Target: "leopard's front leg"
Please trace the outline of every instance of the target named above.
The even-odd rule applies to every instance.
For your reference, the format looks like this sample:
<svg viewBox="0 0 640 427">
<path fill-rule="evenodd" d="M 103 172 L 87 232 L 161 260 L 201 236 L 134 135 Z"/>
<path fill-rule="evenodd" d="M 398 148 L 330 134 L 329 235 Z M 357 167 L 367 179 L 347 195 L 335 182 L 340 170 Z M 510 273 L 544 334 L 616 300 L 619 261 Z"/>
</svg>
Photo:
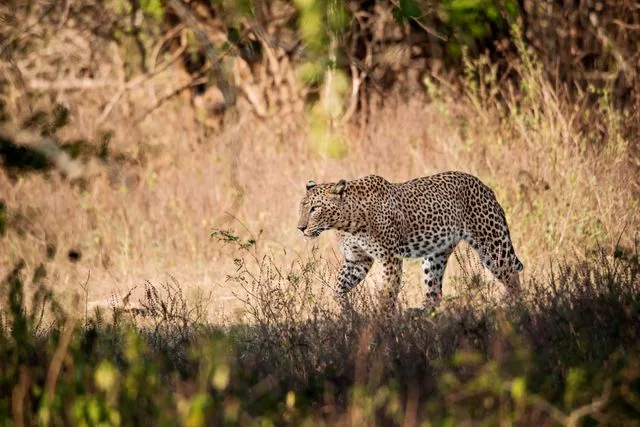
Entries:
<svg viewBox="0 0 640 427">
<path fill-rule="evenodd" d="M 347 308 L 348 304 L 348 293 L 356 286 L 363 281 L 370 269 L 373 263 L 373 258 L 368 255 L 365 251 L 356 244 L 343 241 L 341 244 L 341 249 L 344 255 L 344 261 L 338 274 L 336 290 L 338 300 L 343 309 Z"/>
</svg>

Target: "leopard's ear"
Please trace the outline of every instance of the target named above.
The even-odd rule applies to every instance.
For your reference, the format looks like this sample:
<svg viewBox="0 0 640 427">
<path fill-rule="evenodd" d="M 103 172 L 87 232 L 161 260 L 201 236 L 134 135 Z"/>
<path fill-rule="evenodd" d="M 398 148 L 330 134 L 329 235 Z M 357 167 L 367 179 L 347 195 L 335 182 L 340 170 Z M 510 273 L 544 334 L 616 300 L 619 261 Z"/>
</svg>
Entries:
<svg viewBox="0 0 640 427">
<path fill-rule="evenodd" d="M 346 181 L 343 179 L 342 179 L 336 183 L 333 189 L 333 193 L 338 195 L 342 195 L 346 189 L 347 185 Z"/>
<path fill-rule="evenodd" d="M 313 188 L 317 185 L 314 181 L 310 180 L 306 185 L 306 189 L 309 190 Z"/>
</svg>

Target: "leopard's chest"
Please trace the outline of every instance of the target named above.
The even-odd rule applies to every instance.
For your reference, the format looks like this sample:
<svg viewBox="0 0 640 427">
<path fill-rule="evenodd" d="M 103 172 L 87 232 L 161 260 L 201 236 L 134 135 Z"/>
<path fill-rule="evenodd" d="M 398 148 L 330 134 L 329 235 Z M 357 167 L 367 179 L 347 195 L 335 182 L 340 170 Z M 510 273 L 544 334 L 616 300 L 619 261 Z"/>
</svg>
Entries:
<svg viewBox="0 0 640 427">
<path fill-rule="evenodd" d="M 363 233 L 342 233 L 342 239 L 343 243 L 348 246 L 357 246 L 370 256 L 377 259 L 385 258 L 394 252 L 393 248 L 386 247 L 377 236 L 373 236 L 367 233 L 361 232 Z"/>
</svg>

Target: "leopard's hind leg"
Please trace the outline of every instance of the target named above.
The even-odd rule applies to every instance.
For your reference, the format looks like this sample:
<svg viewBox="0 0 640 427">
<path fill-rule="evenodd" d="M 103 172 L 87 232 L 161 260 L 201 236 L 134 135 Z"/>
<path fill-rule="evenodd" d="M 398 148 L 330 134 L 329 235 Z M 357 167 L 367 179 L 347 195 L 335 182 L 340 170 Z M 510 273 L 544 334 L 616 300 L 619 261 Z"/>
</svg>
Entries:
<svg viewBox="0 0 640 427">
<path fill-rule="evenodd" d="M 466 239 L 469 244 L 476 250 L 484 266 L 492 273 L 494 277 L 505 285 L 510 293 L 517 294 L 520 290 L 521 286 L 519 276 L 524 267 L 522 263 L 518 258 L 513 247 L 508 229 L 505 222 L 505 226 L 495 233 L 488 233 L 472 236 Z"/>
</svg>

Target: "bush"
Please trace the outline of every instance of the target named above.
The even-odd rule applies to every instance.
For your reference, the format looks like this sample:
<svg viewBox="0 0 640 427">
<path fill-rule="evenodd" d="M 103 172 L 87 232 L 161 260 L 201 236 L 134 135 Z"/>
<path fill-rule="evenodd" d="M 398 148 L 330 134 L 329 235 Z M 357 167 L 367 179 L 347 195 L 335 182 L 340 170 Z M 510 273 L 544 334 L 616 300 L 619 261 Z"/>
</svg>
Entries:
<svg viewBox="0 0 640 427">
<path fill-rule="evenodd" d="M 83 324 L 63 313 L 42 285 L 31 305 L 25 302 L 20 264 L 3 281 L 4 297 L 2 309 L 0 392 L 11 399 L 1 401 L 0 413 L 3 423 L 68 425 L 121 424 L 249 425 L 259 421 L 276 424 L 327 423 L 403 425 L 420 421 L 426 425 L 513 422 L 524 425 L 578 425 L 586 418 L 600 423 L 621 425 L 639 417 L 640 365 L 640 293 L 638 253 L 612 257 L 600 250 L 580 265 L 559 264 L 548 281 L 531 280 L 521 300 L 478 303 L 471 292 L 463 293 L 434 316 L 419 317 L 404 309 L 392 317 L 378 316 L 369 296 L 361 293 L 354 298 L 355 312 L 338 314 L 332 302 L 323 260 L 315 256 L 285 271 L 254 252 L 252 257 L 238 258 L 239 271 L 229 279 L 240 282 L 249 292 L 247 321 L 218 327 L 204 322 L 186 302 L 180 304 L 179 287 L 147 285 L 147 296 L 138 311 L 123 309 L 107 321 L 100 313 Z M 489 288 L 468 283 L 473 276 L 461 277 L 462 287 Z"/>
</svg>

